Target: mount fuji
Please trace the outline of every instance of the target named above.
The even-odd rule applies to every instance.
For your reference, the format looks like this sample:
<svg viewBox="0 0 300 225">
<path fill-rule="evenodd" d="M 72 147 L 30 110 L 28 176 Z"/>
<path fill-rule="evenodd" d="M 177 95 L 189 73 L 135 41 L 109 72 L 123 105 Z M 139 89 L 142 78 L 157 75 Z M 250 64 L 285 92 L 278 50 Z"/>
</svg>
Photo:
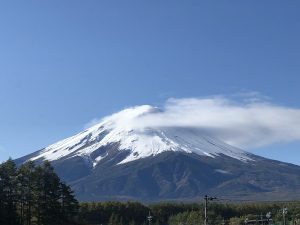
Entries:
<svg viewBox="0 0 300 225">
<path fill-rule="evenodd" d="M 230 145 L 208 134 L 202 129 L 194 127 L 153 125 L 147 122 L 147 117 L 161 113 L 160 109 L 148 105 L 144 105 L 126 109 L 110 116 L 104 118 L 97 124 L 80 133 L 51 145 L 45 148 L 16 160 L 18 165 L 29 160 L 39 163 L 45 160 L 50 161 L 61 178 L 72 186 L 78 199 L 83 201 L 110 200 L 124 200 L 133 199 L 146 201 L 169 200 L 195 200 L 206 194 L 216 195 L 233 199 L 273 200 L 292 199 L 300 196 L 300 167 L 295 165 L 272 160 L 257 156 Z"/>
</svg>

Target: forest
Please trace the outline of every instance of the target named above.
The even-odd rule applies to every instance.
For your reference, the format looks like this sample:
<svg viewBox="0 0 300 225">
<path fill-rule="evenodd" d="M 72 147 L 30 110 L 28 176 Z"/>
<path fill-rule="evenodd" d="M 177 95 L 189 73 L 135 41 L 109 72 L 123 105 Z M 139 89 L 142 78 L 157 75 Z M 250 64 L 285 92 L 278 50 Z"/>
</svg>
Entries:
<svg viewBox="0 0 300 225">
<path fill-rule="evenodd" d="M 28 162 L 17 168 L 13 160 L 10 159 L 0 165 L 0 224 L 3 225 L 53 225 L 66 225 L 73 224 L 78 211 L 79 204 L 69 186 L 62 182 L 56 174 L 49 162 L 45 162 L 41 165 L 37 166 L 32 162 Z"/>
<path fill-rule="evenodd" d="M 152 218 L 151 225 L 204 225 L 204 205 L 201 203 L 157 203 L 146 205 L 135 202 L 127 202 L 123 203 L 119 202 L 101 202 L 99 203 L 80 203 L 79 219 L 79 224 L 92 224 L 127 225 L 144 225 L 149 224 L 147 217 L 150 211 Z M 286 224 L 299 224 L 300 220 L 300 202 L 294 201 L 296 202 L 264 203 L 255 203 L 251 202 L 247 203 L 243 202 L 227 203 L 221 202 L 211 203 L 208 207 L 208 225 L 244 225 L 246 220 L 266 219 L 266 214 L 270 212 L 271 217 L 268 224 L 283 224 L 283 209 L 287 208 L 286 220 Z"/>
<path fill-rule="evenodd" d="M 144 225 L 148 224 L 159 225 L 196 225 L 204 224 L 204 206 L 203 202 L 192 203 L 180 202 L 175 202 L 143 203 L 131 201 L 127 202 L 79 202 L 77 201 L 71 188 L 58 177 L 50 163 L 46 161 L 40 165 L 36 165 L 30 161 L 18 167 L 15 164 L 13 160 L 10 159 L 0 165 L 0 225 L 114 225 Z M 268 212 L 269 218 L 268 224 L 289 224 L 294 225 L 300 223 L 300 201 L 286 202 L 249 202 L 245 201 L 235 202 L 220 200 L 216 200 L 208 203 L 208 225 L 241 225 L 250 220 L 265 219 Z"/>
</svg>

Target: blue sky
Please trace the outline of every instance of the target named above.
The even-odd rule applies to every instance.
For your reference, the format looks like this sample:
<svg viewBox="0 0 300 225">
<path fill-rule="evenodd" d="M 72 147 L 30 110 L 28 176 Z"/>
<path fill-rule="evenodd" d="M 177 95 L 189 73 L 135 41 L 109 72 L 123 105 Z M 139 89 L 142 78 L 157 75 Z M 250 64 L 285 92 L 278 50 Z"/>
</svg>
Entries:
<svg viewBox="0 0 300 225">
<path fill-rule="evenodd" d="M 9 156 L 16 158 L 34 151 L 82 130 L 85 124 L 92 120 L 120 110 L 128 106 L 144 104 L 161 105 L 169 98 L 184 98 L 217 95 L 228 95 L 244 92 L 257 92 L 269 98 L 272 103 L 293 108 L 300 108 L 300 74 L 300 26 L 299 1 L 218 1 L 85 1 L 7 1 L 0 4 L 0 160 L 6 160 Z M 300 164 L 300 143 L 296 141 L 291 143 L 280 143 L 253 149 L 254 153 L 273 158 Z"/>
</svg>

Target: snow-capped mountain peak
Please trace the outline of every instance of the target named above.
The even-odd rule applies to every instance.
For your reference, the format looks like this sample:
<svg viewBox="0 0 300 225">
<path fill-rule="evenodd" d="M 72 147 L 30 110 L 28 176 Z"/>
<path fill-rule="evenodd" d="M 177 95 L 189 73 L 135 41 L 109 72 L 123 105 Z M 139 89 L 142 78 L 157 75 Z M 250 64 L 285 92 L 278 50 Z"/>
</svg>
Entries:
<svg viewBox="0 0 300 225">
<path fill-rule="evenodd" d="M 205 135 L 200 129 L 187 127 L 163 127 L 141 126 L 144 117 L 161 112 L 158 108 L 147 105 L 144 105 L 126 109 L 112 115 L 104 118 L 97 124 L 76 135 L 58 142 L 47 147 L 42 150 L 29 160 L 45 159 L 51 161 L 57 160 L 63 158 L 69 158 L 77 156 L 83 157 L 94 166 L 109 155 L 109 150 L 104 150 L 106 146 L 114 145 L 118 145 L 118 151 L 126 153 L 117 164 L 121 164 L 147 157 L 154 156 L 167 151 L 176 151 L 188 153 L 194 153 L 205 156 L 214 157 L 225 155 L 243 161 L 251 160 L 250 155 L 243 151 L 227 144 L 215 138 Z"/>
</svg>

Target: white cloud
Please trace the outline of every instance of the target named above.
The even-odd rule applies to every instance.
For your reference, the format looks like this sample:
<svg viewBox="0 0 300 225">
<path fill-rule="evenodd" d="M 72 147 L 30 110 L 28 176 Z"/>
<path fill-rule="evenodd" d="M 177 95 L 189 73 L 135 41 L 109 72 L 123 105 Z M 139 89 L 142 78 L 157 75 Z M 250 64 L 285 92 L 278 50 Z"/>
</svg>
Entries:
<svg viewBox="0 0 300 225">
<path fill-rule="evenodd" d="M 84 129 L 90 128 L 91 127 L 99 123 L 99 121 L 100 123 L 102 119 L 98 120 L 100 119 L 95 118 L 93 119 L 86 124 L 84 125 Z"/>
<path fill-rule="evenodd" d="M 300 109 L 281 106 L 273 104 L 263 97 L 256 93 L 252 93 L 242 95 L 227 97 L 221 96 L 217 96 L 202 98 L 169 99 L 159 112 L 144 115 L 133 120 L 128 121 L 131 126 L 142 127 L 192 127 L 202 130 L 204 134 L 211 135 L 220 139 L 232 145 L 244 148 L 252 148 L 280 142 L 287 142 L 300 140 Z M 94 125 L 97 120 L 93 120 Z"/>
<path fill-rule="evenodd" d="M 256 147 L 276 142 L 300 140 L 300 110 L 274 105 L 268 102 L 263 102 L 257 101 L 249 103 L 238 103 L 223 97 L 216 97 L 214 98 L 204 98 L 172 99 L 167 102 L 163 113 L 149 116 L 149 124 L 154 123 L 159 126 L 187 126 L 200 128 L 205 132 L 221 139 L 228 143 L 238 146 L 245 147 Z"/>
</svg>

